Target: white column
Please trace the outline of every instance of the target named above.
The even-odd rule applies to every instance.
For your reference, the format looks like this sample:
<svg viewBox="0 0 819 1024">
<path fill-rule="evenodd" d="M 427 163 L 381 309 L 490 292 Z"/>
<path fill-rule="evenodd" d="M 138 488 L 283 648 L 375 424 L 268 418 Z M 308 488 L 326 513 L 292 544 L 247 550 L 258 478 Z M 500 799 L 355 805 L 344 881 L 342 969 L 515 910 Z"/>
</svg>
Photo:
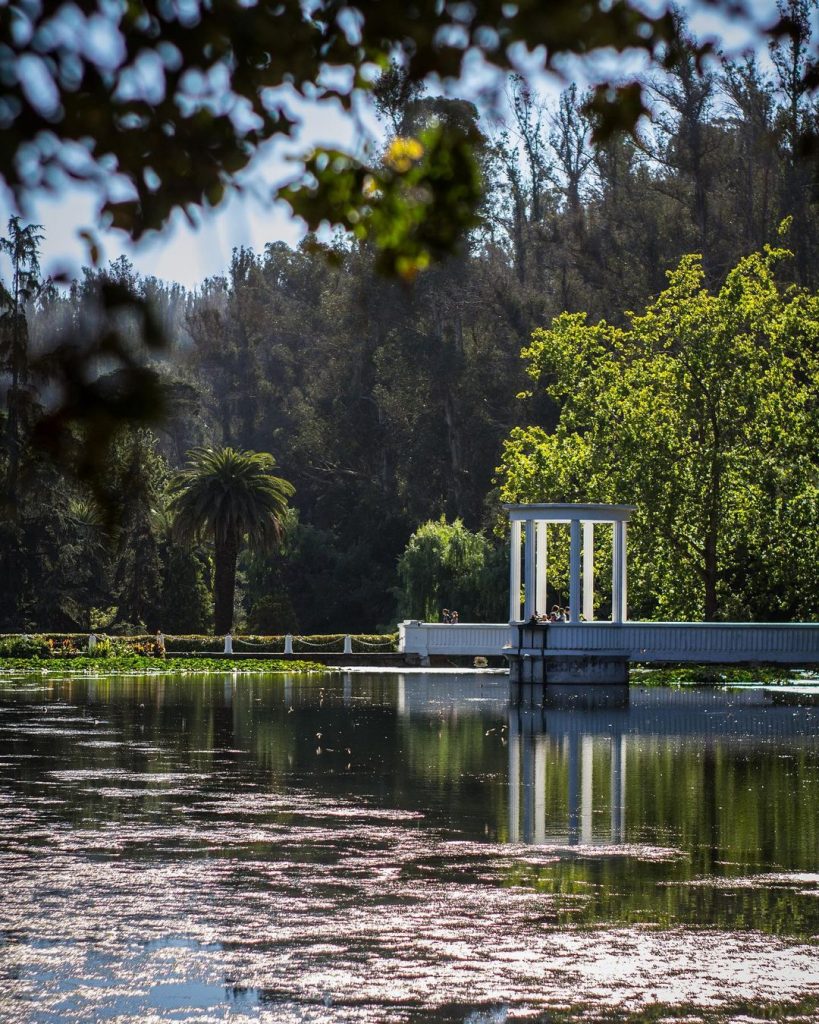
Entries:
<svg viewBox="0 0 819 1024">
<path fill-rule="evenodd" d="M 594 615 L 594 522 L 583 521 L 583 585 L 582 608 L 584 618 L 588 621 L 593 621 Z"/>
<path fill-rule="evenodd" d="M 581 578 L 581 525 L 579 519 L 571 519 L 570 524 L 570 549 L 569 572 L 569 614 L 570 622 L 579 622 Z"/>
<path fill-rule="evenodd" d="M 621 568 L 622 572 L 621 595 L 621 614 L 623 623 L 628 621 L 627 568 L 627 523 L 624 521 L 620 524 L 621 528 L 621 541 L 622 551 Z"/>
<path fill-rule="evenodd" d="M 626 525 L 624 521 L 614 522 L 613 547 L 612 593 L 612 622 L 625 622 L 627 618 L 627 588 L 626 543 Z"/>
<path fill-rule="evenodd" d="M 528 620 L 535 610 L 536 568 L 535 524 L 533 520 L 526 520 L 524 538 L 524 589 L 525 593 L 524 602 L 524 620 Z"/>
<path fill-rule="evenodd" d="M 521 613 L 520 604 L 521 576 L 521 552 L 520 548 L 521 538 L 521 523 L 513 520 L 510 524 L 510 604 L 509 621 L 519 621 Z"/>
<path fill-rule="evenodd" d="M 624 524 L 616 521 L 613 525 L 612 585 L 612 622 L 623 622 L 622 612 L 623 606 L 623 579 L 624 549 L 622 528 Z"/>
<path fill-rule="evenodd" d="M 536 609 L 540 615 L 547 614 L 547 522 L 537 520 L 535 533 L 536 537 L 536 584 L 535 595 Z"/>
</svg>

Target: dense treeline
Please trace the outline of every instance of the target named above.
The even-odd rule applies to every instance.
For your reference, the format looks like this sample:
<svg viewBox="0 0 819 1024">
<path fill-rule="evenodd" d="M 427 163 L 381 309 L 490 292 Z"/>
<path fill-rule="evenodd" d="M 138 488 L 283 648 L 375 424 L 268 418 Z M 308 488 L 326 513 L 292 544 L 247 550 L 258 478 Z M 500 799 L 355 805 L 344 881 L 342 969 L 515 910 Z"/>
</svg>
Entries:
<svg viewBox="0 0 819 1024">
<path fill-rule="evenodd" d="M 126 259 L 86 273 L 66 293 L 40 281 L 36 233 L 15 225 L 4 245 L 18 273 L 4 290 L 3 349 L 6 389 L 3 461 L 6 501 L 0 546 L 0 629 L 162 626 L 167 632 L 208 629 L 212 621 L 211 553 L 205 543 L 183 548 L 174 538 L 167 496 L 170 477 L 194 446 L 217 444 L 270 453 L 296 490 L 280 553 L 241 556 L 237 613 L 254 631 L 374 629 L 405 613 L 413 582 L 397 575 L 398 560 L 415 529 L 428 520 L 460 519 L 466 531 L 491 530 L 498 517 L 497 469 L 504 441 L 517 426 L 556 430 L 562 407 L 549 388 L 532 390 L 520 353 L 533 332 L 566 311 L 619 325 L 667 287 L 666 275 L 688 252 L 702 254 L 702 285 L 717 289 L 741 257 L 779 239 L 779 225 L 790 217 L 786 243 L 795 257 L 777 268 L 779 279 L 814 290 L 819 284 L 816 166 L 803 154 L 818 112 L 802 84 L 813 4 L 792 3 L 801 30 L 772 50 L 770 65 L 752 59 L 719 67 L 690 60 L 651 80 L 656 118 L 640 134 L 594 143 L 594 120 L 574 86 L 550 108 L 518 81 L 509 82 L 510 115 L 502 127 L 480 121 L 475 107 L 464 101 L 419 96 L 393 68 L 376 92 L 387 147 L 435 122 L 480 134 L 485 193 L 481 220 L 456 258 L 419 274 L 411 285 L 377 275 L 372 251 L 341 236 L 327 243 L 309 235 L 295 250 L 274 241 L 261 253 L 237 249 L 224 276 L 209 279 L 194 291 L 137 275 Z M 170 346 L 140 355 L 159 373 L 168 401 L 169 415 L 151 431 L 125 427 L 105 462 L 104 481 L 114 510 L 73 482 L 31 442 L 30 426 L 50 399 L 46 352 L 86 328 L 100 287 L 111 281 L 127 285 L 149 302 Z M 501 567 L 496 616 L 506 608 Z M 494 611 L 481 597 L 481 613 Z"/>
</svg>

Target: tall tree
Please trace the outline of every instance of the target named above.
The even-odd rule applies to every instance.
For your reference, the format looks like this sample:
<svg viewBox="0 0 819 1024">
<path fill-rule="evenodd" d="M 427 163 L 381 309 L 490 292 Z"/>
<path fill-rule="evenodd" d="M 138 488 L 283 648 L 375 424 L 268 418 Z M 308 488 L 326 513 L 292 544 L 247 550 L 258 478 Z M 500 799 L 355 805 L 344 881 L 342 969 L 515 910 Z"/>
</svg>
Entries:
<svg viewBox="0 0 819 1024">
<path fill-rule="evenodd" d="M 39 256 L 42 226 L 33 224 L 22 227 L 19 217 L 13 216 L 8 221 L 8 236 L 0 239 L 0 252 L 7 257 L 11 268 L 10 286 L 6 288 L 0 281 L 0 356 L 3 361 L 3 369 L 9 374 L 10 382 L 7 394 L 7 435 L 8 453 L 7 488 L 9 501 L 14 506 L 18 496 L 18 481 L 23 438 L 26 398 L 29 379 L 29 351 L 26 307 L 36 296 L 41 287 Z"/>
<path fill-rule="evenodd" d="M 779 288 L 775 270 L 790 253 L 770 248 L 742 259 L 716 294 L 705 290 L 701 258 L 689 255 L 669 277 L 669 286 L 641 315 L 629 314 L 624 328 L 587 323 L 584 314 L 562 314 L 547 330 L 537 331 L 526 353 L 532 374 L 562 406 L 560 422 L 552 435 L 537 427 L 515 430 L 506 445 L 501 472 L 504 498 L 515 500 L 634 502 L 638 506 L 630 541 L 631 599 L 639 614 L 667 618 L 796 618 L 813 616 L 819 597 L 815 573 L 809 567 L 819 555 L 817 430 L 819 425 L 819 295 Z"/>
<path fill-rule="evenodd" d="M 187 466 L 173 480 L 170 508 L 175 517 L 173 530 L 179 541 L 190 543 L 208 535 L 214 542 L 214 612 L 216 633 L 221 634 L 231 629 L 233 623 L 236 568 L 239 549 L 245 545 L 253 549 L 269 549 L 281 540 L 283 518 L 294 489 L 289 482 L 273 474 L 276 463 L 270 454 L 223 448 L 201 448 L 190 451 Z"/>
</svg>

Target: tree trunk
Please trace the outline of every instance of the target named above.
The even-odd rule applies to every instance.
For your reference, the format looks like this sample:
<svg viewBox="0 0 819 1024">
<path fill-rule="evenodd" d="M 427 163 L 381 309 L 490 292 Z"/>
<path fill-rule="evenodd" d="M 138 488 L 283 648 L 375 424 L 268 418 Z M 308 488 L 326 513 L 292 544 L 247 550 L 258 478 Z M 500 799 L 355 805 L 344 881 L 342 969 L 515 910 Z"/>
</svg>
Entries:
<svg viewBox="0 0 819 1024">
<path fill-rule="evenodd" d="M 238 546 L 235 540 L 231 538 L 227 541 L 217 542 L 215 550 L 214 585 L 214 606 L 215 632 L 217 636 L 225 634 L 231 630 L 233 622 L 233 612 L 235 589 L 235 579 L 238 550 Z"/>
</svg>

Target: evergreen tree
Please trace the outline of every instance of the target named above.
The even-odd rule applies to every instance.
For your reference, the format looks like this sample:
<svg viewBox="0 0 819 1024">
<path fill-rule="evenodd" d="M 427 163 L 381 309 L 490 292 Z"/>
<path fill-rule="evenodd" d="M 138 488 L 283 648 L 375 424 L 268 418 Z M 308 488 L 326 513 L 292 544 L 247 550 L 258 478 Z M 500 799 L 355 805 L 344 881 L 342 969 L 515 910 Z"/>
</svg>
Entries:
<svg viewBox="0 0 819 1024">
<path fill-rule="evenodd" d="M 206 536 L 212 538 L 214 546 L 214 616 L 216 634 L 227 633 L 233 626 L 237 558 L 240 547 L 246 544 L 252 548 L 268 549 L 281 540 L 283 517 L 294 489 L 290 483 L 272 473 L 276 464 L 272 455 L 229 448 L 212 449 L 202 448 L 189 453 L 187 468 L 178 473 L 172 484 L 171 512 L 174 517 L 174 535 L 183 543 L 190 543 Z"/>
</svg>

